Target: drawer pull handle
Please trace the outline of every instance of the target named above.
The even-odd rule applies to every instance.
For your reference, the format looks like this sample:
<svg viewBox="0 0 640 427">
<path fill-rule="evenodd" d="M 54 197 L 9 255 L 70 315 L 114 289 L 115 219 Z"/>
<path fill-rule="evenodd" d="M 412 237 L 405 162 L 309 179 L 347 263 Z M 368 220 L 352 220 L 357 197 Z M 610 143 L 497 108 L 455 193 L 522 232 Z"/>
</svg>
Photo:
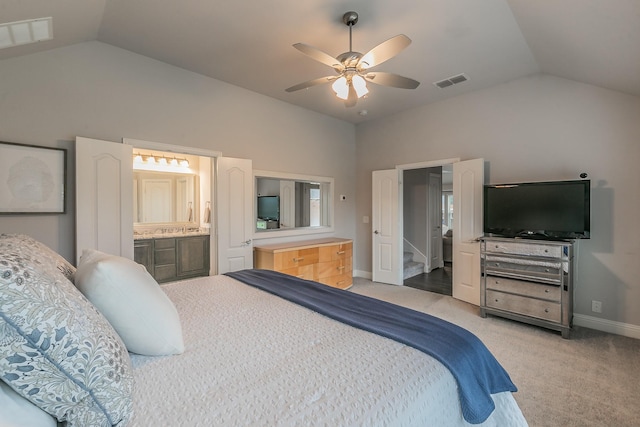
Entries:
<svg viewBox="0 0 640 427">
<path fill-rule="evenodd" d="M 346 253 L 345 252 L 344 249 L 343 251 L 339 251 L 335 253 L 338 255 L 342 255 Z"/>
<path fill-rule="evenodd" d="M 500 301 L 497 299 L 495 299 L 496 304 L 498 302 Z"/>
<path fill-rule="evenodd" d="M 496 262 L 495 265 L 497 267 L 501 266 L 500 265 L 500 263 Z"/>
<path fill-rule="evenodd" d="M 293 261 L 296 262 L 302 261 L 305 259 L 302 257 L 300 258 L 293 258 Z"/>
<path fill-rule="evenodd" d="M 337 270 L 343 270 L 346 268 L 343 266 L 339 266 L 341 267 L 337 267 Z"/>
<path fill-rule="evenodd" d="M 544 313 L 548 313 L 549 311 L 549 310 L 547 307 L 544 311 L 546 312 Z"/>
<path fill-rule="evenodd" d="M 547 267 L 545 270 L 545 272 L 549 272 L 550 271 Z"/>
<path fill-rule="evenodd" d="M 545 293 L 549 293 L 550 292 L 549 289 L 545 289 Z"/>
</svg>

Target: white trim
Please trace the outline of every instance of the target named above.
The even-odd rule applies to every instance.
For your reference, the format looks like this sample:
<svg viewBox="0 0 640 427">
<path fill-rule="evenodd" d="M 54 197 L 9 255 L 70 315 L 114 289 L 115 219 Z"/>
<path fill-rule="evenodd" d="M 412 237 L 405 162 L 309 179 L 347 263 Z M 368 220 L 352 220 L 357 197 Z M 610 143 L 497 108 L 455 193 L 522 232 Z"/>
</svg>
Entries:
<svg viewBox="0 0 640 427">
<path fill-rule="evenodd" d="M 370 280 L 372 280 L 372 272 L 368 271 L 357 270 L 353 270 L 353 276 L 355 277 L 359 277 L 364 278 Z"/>
<path fill-rule="evenodd" d="M 640 339 L 640 326 L 619 322 L 609 320 L 580 314 L 574 314 L 573 319 L 574 325 L 588 328 L 619 335 L 637 339 Z"/>
<path fill-rule="evenodd" d="M 396 169 L 403 170 L 419 169 L 428 168 L 447 165 L 455 163 L 460 162 L 460 158 L 451 158 L 447 159 L 437 160 L 431 161 L 421 162 L 409 164 L 395 165 Z"/>
<path fill-rule="evenodd" d="M 254 178 L 272 178 L 289 180 L 298 181 L 326 183 L 334 184 L 334 178 L 330 177 L 298 174 L 279 172 L 260 170 L 254 170 L 253 172 Z"/>
<path fill-rule="evenodd" d="M 257 178 L 270 178 L 297 181 L 327 183 L 329 184 L 329 190 L 328 199 L 332 201 L 328 221 L 329 219 L 330 226 L 306 227 L 287 229 L 278 229 L 263 231 L 256 231 L 254 227 L 253 240 L 272 239 L 276 239 L 286 237 L 323 234 L 323 233 L 335 233 L 334 218 L 335 214 L 334 183 L 334 178 L 330 177 L 298 174 L 279 172 L 260 170 L 253 170 L 254 185 L 256 186 L 256 195 L 257 193 Z"/>
<path fill-rule="evenodd" d="M 212 157 L 216 158 L 222 156 L 222 152 L 185 146 L 149 141 L 127 138 L 122 138 L 122 143 L 133 146 L 137 148 L 154 150 L 170 152 L 174 153 L 187 154 L 206 157 Z"/>
</svg>

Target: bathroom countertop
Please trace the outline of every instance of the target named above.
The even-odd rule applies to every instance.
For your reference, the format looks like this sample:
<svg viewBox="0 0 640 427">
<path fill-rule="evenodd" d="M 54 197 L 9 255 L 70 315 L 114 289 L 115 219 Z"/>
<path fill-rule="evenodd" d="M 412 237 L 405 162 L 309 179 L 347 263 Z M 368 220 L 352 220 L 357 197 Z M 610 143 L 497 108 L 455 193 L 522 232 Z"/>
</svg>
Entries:
<svg viewBox="0 0 640 427">
<path fill-rule="evenodd" d="M 134 240 L 158 239 L 165 238 L 185 237 L 194 236 L 210 235 L 209 230 L 193 230 L 191 231 L 162 232 L 155 233 L 153 232 L 144 233 L 134 232 Z"/>
</svg>

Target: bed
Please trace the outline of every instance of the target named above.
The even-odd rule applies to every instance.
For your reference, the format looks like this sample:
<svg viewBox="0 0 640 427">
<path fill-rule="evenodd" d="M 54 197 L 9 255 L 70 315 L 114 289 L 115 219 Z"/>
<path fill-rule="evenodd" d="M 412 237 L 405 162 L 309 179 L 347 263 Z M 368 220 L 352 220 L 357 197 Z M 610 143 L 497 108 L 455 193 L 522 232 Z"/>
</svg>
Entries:
<svg viewBox="0 0 640 427">
<path fill-rule="evenodd" d="M 275 288 L 261 288 L 244 282 L 263 279 L 259 270 L 248 270 L 233 277 L 225 275 L 200 278 L 159 286 L 132 261 L 97 253 L 82 254 L 90 269 L 81 262 L 78 271 L 42 245 L 26 237 L 0 235 L 0 272 L 12 269 L 17 257 L 33 284 L 21 283 L 22 288 L 54 281 L 56 286 L 43 294 L 53 294 L 60 305 L 59 289 L 64 287 L 65 304 L 77 311 L 82 304 L 94 335 L 99 325 L 104 340 L 90 348 L 112 353 L 99 357 L 95 367 L 82 366 L 83 376 L 66 369 L 67 382 L 63 391 L 58 385 L 43 393 L 47 381 L 25 378 L 17 367 L 29 365 L 18 357 L 21 347 L 26 354 L 44 353 L 61 334 L 61 324 L 52 326 L 49 344 L 39 335 L 33 343 L 33 326 L 23 317 L 17 316 L 6 296 L 17 286 L 16 279 L 0 276 L 0 348 L 4 357 L 0 362 L 0 378 L 24 400 L 23 407 L 51 414 L 54 422 L 82 425 L 154 426 L 158 425 L 221 426 L 237 425 L 294 426 L 298 425 L 365 426 L 462 426 L 470 423 L 489 426 L 518 426 L 527 424 L 510 391 L 493 392 L 488 396 L 494 408 L 487 414 L 471 412 L 462 405 L 460 382 L 438 357 L 410 345 L 337 320 L 322 307 L 308 308 L 316 303 L 306 295 L 301 303 L 292 302 L 290 294 L 278 295 L 281 288 L 297 290 L 308 285 L 325 298 L 325 288 L 340 299 L 350 294 L 368 304 L 367 297 L 310 282 L 285 285 L 286 276 L 268 271 L 266 278 Z M 70 334 L 82 336 L 71 319 L 56 315 L 70 333 L 57 340 L 61 347 Z M 37 271 L 24 266 L 41 259 L 37 269 L 47 269 L 44 279 L 34 280 Z M 106 371 L 83 383 L 86 371 L 99 371 L 106 364 Z M 69 367 L 88 362 L 87 356 L 70 362 Z M 66 367 L 64 357 L 47 370 Z M 126 306 L 139 303 L 148 305 L 129 312 Z M 144 323 L 145 331 L 131 331 Z M 13 276 L 25 277 L 23 273 L 14 271 Z M 40 323 L 37 331 L 46 333 Z M 85 285 L 94 281 L 94 289 Z"/>
</svg>

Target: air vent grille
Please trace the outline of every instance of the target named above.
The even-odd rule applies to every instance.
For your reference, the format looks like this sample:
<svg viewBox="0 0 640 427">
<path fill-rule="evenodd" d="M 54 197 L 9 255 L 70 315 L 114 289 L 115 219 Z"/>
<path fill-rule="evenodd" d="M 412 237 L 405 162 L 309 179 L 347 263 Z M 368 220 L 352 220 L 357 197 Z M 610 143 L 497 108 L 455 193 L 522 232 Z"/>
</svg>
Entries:
<svg viewBox="0 0 640 427">
<path fill-rule="evenodd" d="M 442 89 L 450 86 L 464 82 L 470 79 L 464 74 L 460 74 L 437 82 L 433 82 L 435 83 L 433 84 Z"/>
<path fill-rule="evenodd" d="M 0 49 L 5 48 L 53 39 L 52 30 L 52 17 L 45 18 L 32 19 L 23 21 L 18 21 L 0 24 Z"/>
</svg>

